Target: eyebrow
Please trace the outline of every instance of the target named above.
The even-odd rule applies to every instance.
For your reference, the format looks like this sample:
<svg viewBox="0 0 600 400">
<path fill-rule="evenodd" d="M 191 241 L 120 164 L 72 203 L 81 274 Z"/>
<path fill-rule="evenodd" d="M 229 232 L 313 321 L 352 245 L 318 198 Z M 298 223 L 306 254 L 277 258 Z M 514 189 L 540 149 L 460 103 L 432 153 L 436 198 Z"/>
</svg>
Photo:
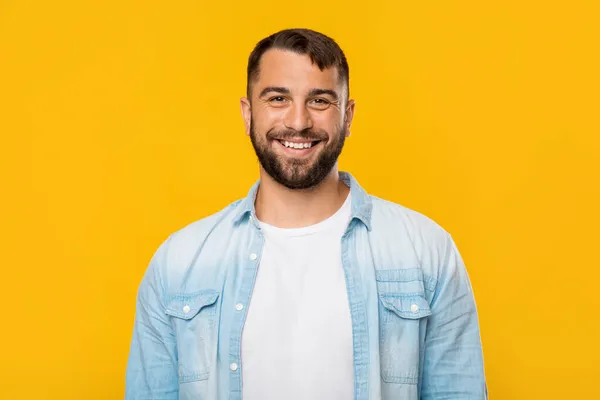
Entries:
<svg viewBox="0 0 600 400">
<path fill-rule="evenodd" d="M 289 89 L 282 87 L 266 87 L 260 92 L 259 97 L 260 98 L 271 92 L 274 92 L 282 94 L 288 94 L 290 93 Z"/>
<path fill-rule="evenodd" d="M 330 95 L 334 100 L 338 100 L 339 98 L 338 94 L 334 90 L 326 89 L 313 89 L 308 93 L 309 97 L 311 97 L 321 95 Z"/>
<path fill-rule="evenodd" d="M 335 100 L 339 99 L 338 93 L 333 90 L 329 89 L 320 89 L 316 88 L 310 90 L 308 94 L 309 97 L 317 96 L 322 95 L 327 95 L 331 96 Z M 282 94 L 290 94 L 290 89 L 283 87 L 266 87 L 260 92 L 259 97 L 260 99 L 266 95 L 271 92 Z"/>
</svg>

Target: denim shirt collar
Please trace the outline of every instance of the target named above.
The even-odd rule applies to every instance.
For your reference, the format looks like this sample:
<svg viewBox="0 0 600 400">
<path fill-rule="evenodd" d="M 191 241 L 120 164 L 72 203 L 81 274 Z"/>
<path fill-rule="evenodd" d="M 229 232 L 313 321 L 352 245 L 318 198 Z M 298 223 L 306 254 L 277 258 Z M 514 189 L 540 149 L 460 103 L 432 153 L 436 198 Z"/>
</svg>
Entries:
<svg viewBox="0 0 600 400">
<path fill-rule="evenodd" d="M 341 171 L 340 170 L 339 175 L 341 180 L 350 188 L 351 196 L 351 220 L 358 219 L 366 226 L 369 231 L 371 230 L 371 224 L 372 204 L 371 199 L 367 192 L 362 188 L 354 177 L 350 173 Z M 255 209 L 255 202 L 260 182 L 259 179 L 250 189 L 247 196 L 239 203 L 237 213 L 233 221 L 236 225 L 250 216 L 253 223 L 258 227 L 256 220 Z"/>
</svg>

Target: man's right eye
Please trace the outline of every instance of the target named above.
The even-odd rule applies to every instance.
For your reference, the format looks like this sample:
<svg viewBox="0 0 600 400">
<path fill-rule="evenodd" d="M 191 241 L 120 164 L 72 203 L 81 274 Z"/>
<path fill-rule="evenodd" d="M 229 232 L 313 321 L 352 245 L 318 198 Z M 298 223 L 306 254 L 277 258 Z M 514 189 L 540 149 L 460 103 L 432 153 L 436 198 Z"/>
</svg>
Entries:
<svg viewBox="0 0 600 400">
<path fill-rule="evenodd" d="M 277 97 L 273 97 L 268 101 L 275 102 L 281 102 L 285 101 L 285 98 L 281 96 L 275 96 Z"/>
</svg>

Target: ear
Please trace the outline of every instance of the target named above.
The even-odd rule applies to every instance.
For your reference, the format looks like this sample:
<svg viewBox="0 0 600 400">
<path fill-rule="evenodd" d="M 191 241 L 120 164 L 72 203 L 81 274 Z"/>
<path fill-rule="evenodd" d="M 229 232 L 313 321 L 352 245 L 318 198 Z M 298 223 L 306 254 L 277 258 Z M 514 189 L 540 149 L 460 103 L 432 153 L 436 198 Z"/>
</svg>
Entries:
<svg viewBox="0 0 600 400">
<path fill-rule="evenodd" d="M 344 123 L 346 130 L 346 137 L 350 137 L 350 127 L 354 116 L 355 104 L 355 100 L 349 100 L 345 110 L 345 114 Z"/>
<path fill-rule="evenodd" d="M 250 136 L 251 122 L 251 105 L 249 100 L 245 97 L 244 97 L 240 99 L 240 106 L 242 117 L 244 122 L 246 135 Z"/>
</svg>

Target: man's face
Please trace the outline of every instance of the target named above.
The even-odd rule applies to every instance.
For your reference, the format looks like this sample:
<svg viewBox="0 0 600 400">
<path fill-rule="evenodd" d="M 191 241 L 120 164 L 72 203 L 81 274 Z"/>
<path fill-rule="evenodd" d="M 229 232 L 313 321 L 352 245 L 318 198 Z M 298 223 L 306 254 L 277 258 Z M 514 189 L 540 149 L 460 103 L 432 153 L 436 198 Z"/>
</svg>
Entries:
<svg viewBox="0 0 600 400">
<path fill-rule="evenodd" d="M 319 184 L 333 169 L 342 150 L 345 139 L 349 134 L 349 128 L 353 112 L 354 102 L 347 102 L 345 83 L 339 82 L 337 68 L 329 68 L 322 71 L 306 56 L 287 51 L 273 49 L 266 52 L 261 59 L 259 77 L 251 85 L 251 99 L 242 99 L 242 111 L 246 125 L 246 129 L 262 167 L 275 181 L 291 189 L 307 189 Z"/>
</svg>

